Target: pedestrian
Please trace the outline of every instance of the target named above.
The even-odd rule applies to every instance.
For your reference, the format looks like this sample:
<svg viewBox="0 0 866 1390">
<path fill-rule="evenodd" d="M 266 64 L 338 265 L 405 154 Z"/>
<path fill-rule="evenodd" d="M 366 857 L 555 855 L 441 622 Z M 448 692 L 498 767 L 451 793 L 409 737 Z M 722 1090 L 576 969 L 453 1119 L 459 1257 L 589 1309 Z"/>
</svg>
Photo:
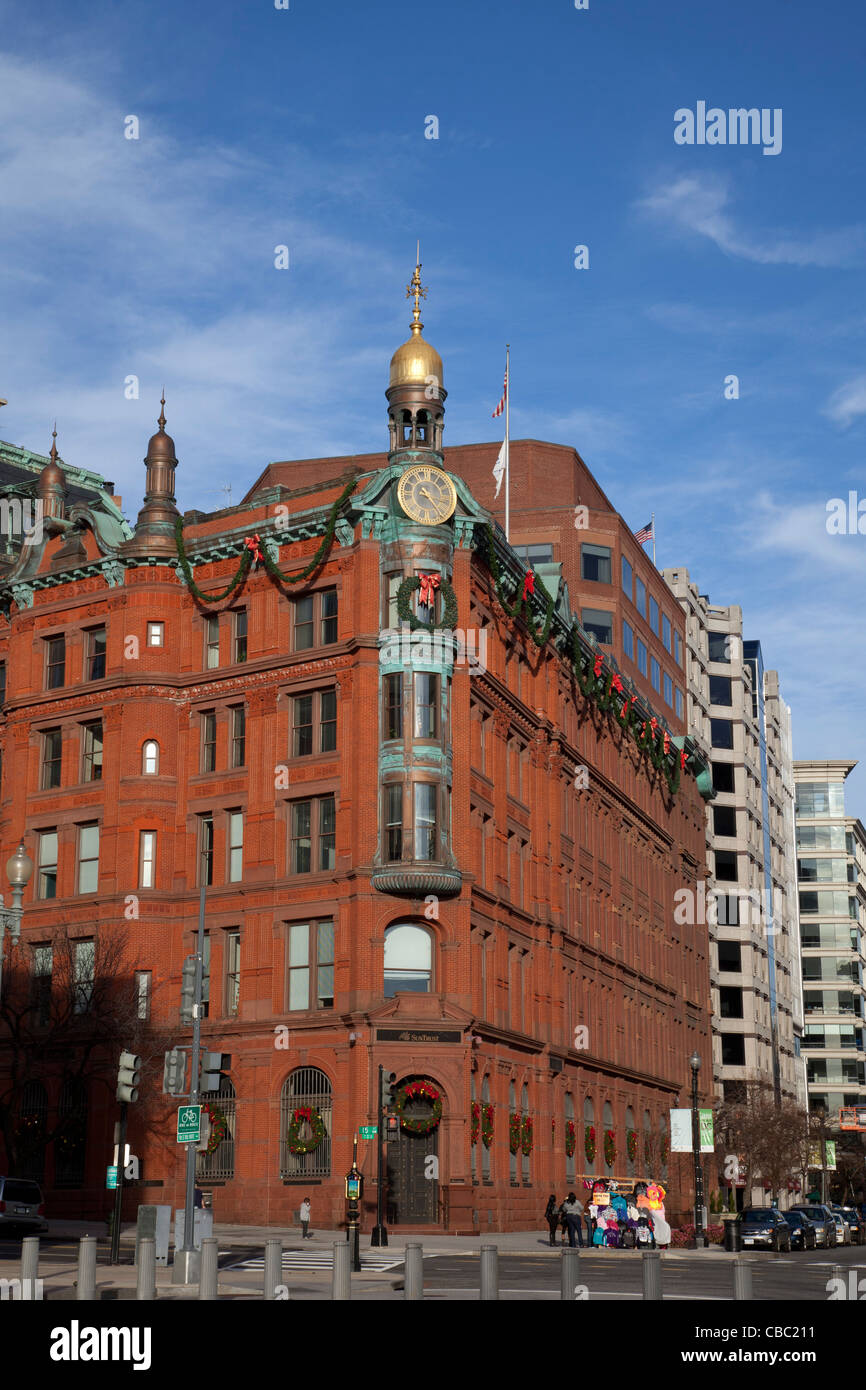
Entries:
<svg viewBox="0 0 866 1390">
<path fill-rule="evenodd" d="M 544 1218 L 549 1227 L 549 1243 L 552 1247 L 556 1245 L 556 1235 L 557 1229 L 560 1223 L 560 1213 L 555 1194 L 551 1194 L 548 1201 L 544 1214 Z"/>
<path fill-rule="evenodd" d="M 561 1211 L 565 1217 L 569 1240 L 569 1246 L 573 1248 L 577 1245 L 583 1247 L 582 1223 L 583 1211 L 583 1205 L 577 1198 L 574 1192 L 570 1192 L 566 1200 L 562 1205 Z"/>
<path fill-rule="evenodd" d="M 311 1217 L 311 1205 L 309 1197 L 305 1197 L 301 1203 L 299 1215 L 302 1232 L 302 1239 L 308 1239 L 309 1224 Z"/>
</svg>

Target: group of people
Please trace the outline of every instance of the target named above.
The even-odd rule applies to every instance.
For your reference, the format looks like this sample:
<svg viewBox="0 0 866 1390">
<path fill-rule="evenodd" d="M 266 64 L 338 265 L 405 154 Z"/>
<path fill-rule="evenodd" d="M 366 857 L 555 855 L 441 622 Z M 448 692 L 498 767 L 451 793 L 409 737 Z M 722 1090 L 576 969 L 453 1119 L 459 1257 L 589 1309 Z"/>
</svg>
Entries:
<svg viewBox="0 0 866 1390">
<path fill-rule="evenodd" d="M 601 1179 L 591 1181 L 584 1179 L 584 1187 L 592 1198 L 585 1207 L 572 1190 L 561 1204 L 554 1194 L 550 1194 L 544 1215 L 549 1231 L 549 1244 L 554 1247 L 557 1243 L 557 1234 L 561 1229 L 563 1246 L 567 1234 L 569 1247 L 589 1245 L 618 1248 L 665 1247 L 670 1244 L 671 1232 L 665 1217 L 664 1202 L 665 1191 L 660 1185 L 643 1181 L 635 1183 L 633 1189 L 626 1193 L 621 1192 L 616 1181 Z M 586 1243 L 583 1237 L 584 1224 L 586 1228 Z"/>
</svg>

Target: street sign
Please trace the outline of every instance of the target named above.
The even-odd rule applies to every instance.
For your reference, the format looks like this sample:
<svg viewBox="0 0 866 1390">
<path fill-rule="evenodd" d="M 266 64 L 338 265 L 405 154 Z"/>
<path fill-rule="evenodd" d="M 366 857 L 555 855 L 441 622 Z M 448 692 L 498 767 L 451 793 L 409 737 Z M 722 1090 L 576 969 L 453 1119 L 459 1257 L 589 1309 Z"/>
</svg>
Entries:
<svg viewBox="0 0 866 1390">
<path fill-rule="evenodd" d="M 118 1185 L 118 1168 L 115 1164 L 107 1166 L 106 1185 L 106 1189 L 116 1189 Z"/>
<path fill-rule="evenodd" d="M 378 1126 L 374 1125 L 366 1125 L 360 1127 L 359 1133 L 361 1138 L 367 1140 L 375 1138 L 378 1131 Z"/>
<path fill-rule="evenodd" d="M 198 1143 L 200 1138 L 201 1124 L 201 1105 L 188 1105 L 179 1107 L 177 1121 L 177 1143 Z"/>
</svg>

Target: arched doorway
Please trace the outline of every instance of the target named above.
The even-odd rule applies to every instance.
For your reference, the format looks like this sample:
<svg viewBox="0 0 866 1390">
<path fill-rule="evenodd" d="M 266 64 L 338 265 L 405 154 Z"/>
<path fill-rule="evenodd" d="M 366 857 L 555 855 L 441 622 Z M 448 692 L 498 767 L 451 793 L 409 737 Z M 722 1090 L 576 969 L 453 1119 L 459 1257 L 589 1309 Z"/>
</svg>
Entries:
<svg viewBox="0 0 866 1390">
<path fill-rule="evenodd" d="M 439 1124 L 428 1127 L 436 1112 L 438 1102 L 423 1094 L 411 1094 L 404 1102 L 398 1140 L 389 1141 L 387 1148 L 388 1203 L 388 1225 L 433 1225 L 439 1223 Z M 399 1090 L 421 1084 L 442 1103 L 441 1088 L 433 1079 L 424 1075 L 404 1078 L 400 1083 Z M 417 1126 L 423 1127 L 423 1132 L 418 1132 Z"/>
</svg>

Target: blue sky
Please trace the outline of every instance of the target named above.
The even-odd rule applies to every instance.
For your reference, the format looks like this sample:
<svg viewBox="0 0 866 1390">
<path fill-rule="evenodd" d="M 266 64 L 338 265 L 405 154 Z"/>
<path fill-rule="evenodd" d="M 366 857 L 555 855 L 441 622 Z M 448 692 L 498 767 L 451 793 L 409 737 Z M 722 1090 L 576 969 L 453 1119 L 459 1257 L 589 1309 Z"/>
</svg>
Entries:
<svg viewBox="0 0 866 1390">
<path fill-rule="evenodd" d="M 165 381 L 181 507 L 215 508 L 238 498 L 269 460 L 384 448 L 387 359 L 408 330 L 407 282 L 421 237 L 427 335 L 444 357 L 448 443 L 496 439 L 505 341 L 512 345 L 512 434 L 574 444 L 633 528 L 656 512 L 658 565 L 686 565 L 713 602 L 742 604 L 747 637 L 758 637 L 792 707 L 795 757 L 865 757 L 864 712 L 866 537 L 827 535 L 826 501 L 854 490 L 866 500 L 866 213 L 864 209 L 866 12 L 859 0 L 736 0 L 709 6 L 650 0 L 595 0 L 582 12 L 569 0 L 438 3 L 435 7 L 341 0 L 188 4 L 0 3 L 0 397 L 0 437 L 46 452 L 55 415 L 63 458 L 113 478 L 132 517 L 141 503 L 144 453 Z M 759 146 L 677 146 L 673 113 L 701 101 L 712 107 L 782 108 L 782 152 L 767 157 Z M 866 818 L 866 767 L 848 780 L 848 810 Z M 274 269 L 275 245 L 289 246 L 290 269 Z M 589 270 L 574 269 L 575 245 L 589 246 Z M 125 400 L 124 379 L 139 377 L 140 400 Z M 124 139 L 126 116 L 139 117 L 140 139 Z M 724 399 L 727 375 L 739 376 L 739 400 Z M 426 116 L 439 117 L 439 140 L 424 139 Z"/>
</svg>

